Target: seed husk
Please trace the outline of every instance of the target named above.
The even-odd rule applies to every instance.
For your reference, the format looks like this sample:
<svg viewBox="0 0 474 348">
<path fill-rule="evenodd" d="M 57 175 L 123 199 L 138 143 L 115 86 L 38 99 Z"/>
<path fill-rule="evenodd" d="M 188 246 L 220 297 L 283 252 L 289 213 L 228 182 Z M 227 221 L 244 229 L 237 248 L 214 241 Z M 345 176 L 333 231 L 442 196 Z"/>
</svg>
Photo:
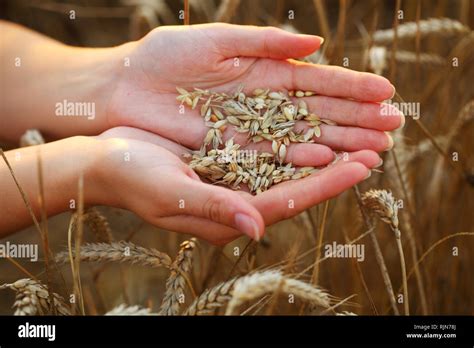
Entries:
<svg viewBox="0 0 474 348">
<path fill-rule="evenodd" d="M 190 166 L 202 178 L 210 182 L 227 186 L 234 189 L 240 189 L 240 185 L 246 185 L 250 192 L 256 194 L 263 192 L 272 186 L 281 182 L 303 178 L 312 173 L 317 169 L 310 167 L 298 170 L 289 163 L 283 166 L 289 146 L 293 143 L 314 143 L 313 136 L 321 137 L 321 124 L 336 125 L 333 121 L 321 118 L 310 112 L 305 101 L 301 99 L 295 103 L 289 98 L 294 96 L 300 98 L 314 95 L 314 92 L 298 90 L 285 93 L 280 91 L 258 88 L 254 90 L 251 96 L 247 96 L 243 91 L 243 85 L 239 85 L 236 91 L 230 94 L 213 92 L 196 88 L 192 91 L 177 87 L 178 94 L 177 101 L 194 109 L 199 107 L 199 111 L 205 125 L 209 128 L 199 151 L 195 151 L 188 157 Z M 240 151 L 240 144 L 234 144 L 232 138 L 224 143 L 222 135 L 228 125 L 232 127 L 236 133 L 246 133 L 248 137 L 248 142 L 258 143 L 264 141 L 272 141 L 272 153 L 258 152 L 252 158 L 248 158 L 243 161 L 236 159 L 234 155 Z M 306 132 L 293 130 L 297 120 L 306 122 L 309 127 Z M 229 155 L 226 160 L 222 160 L 224 154 Z"/>
</svg>

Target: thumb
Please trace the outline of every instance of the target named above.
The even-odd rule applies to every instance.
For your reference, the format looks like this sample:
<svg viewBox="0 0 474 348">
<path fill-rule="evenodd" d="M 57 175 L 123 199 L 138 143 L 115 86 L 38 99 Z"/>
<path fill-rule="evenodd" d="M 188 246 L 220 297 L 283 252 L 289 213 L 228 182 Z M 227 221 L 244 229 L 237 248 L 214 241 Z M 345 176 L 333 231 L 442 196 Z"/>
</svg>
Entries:
<svg viewBox="0 0 474 348">
<path fill-rule="evenodd" d="M 205 25 L 204 29 L 207 35 L 212 37 L 217 44 L 223 55 L 227 58 L 239 56 L 279 59 L 297 58 L 306 56 L 318 50 L 324 40 L 318 36 L 291 33 L 275 27 L 266 27 L 246 26 L 217 23 L 218 24 Z"/>
<path fill-rule="evenodd" d="M 184 215 L 190 215 L 207 219 L 236 229 L 253 239 L 258 240 L 264 235 L 265 226 L 263 218 L 257 209 L 236 192 L 224 188 L 203 183 L 203 182 L 186 177 L 182 180 L 180 185 L 181 189 L 179 193 L 181 196 L 178 200 L 182 203 L 180 206 Z"/>
</svg>

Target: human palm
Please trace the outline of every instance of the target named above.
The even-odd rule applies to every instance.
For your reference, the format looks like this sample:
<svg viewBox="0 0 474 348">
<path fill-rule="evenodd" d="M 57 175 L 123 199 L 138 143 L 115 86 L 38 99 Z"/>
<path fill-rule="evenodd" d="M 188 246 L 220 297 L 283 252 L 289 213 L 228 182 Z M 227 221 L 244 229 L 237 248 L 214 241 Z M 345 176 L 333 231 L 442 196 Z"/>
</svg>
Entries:
<svg viewBox="0 0 474 348">
<path fill-rule="evenodd" d="M 201 182 L 199 178 L 182 160 L 182 154 L 190 151 L 185 147 L 155 134 L 131 127 L 115 127 L 101 134 L 100 139 L 111 141 L 112 146 L 106 146 L 109 150 L 101 163 L 107 183 L 107 191 L 114 193 L 106 204 L 120 207 L 133 211 L 152 224 L 175 231 L 194 234 L 215 244 L 224 244 L 238 237 L 243 233 L 256 239 L 262 236 L 265 226 L 294 216 L 308 208 L 337 195 L 366 178 L 370 170 L 379 163 L 380 157 L 374 152 L 369 150 L 357 151 L 348 156 L 347 161 L 341 161 L 303 179 L 281 183 L 256 196 L 244 191 L 233 191 L 229 189 Z M 129 161 L 124 161 L 124 153 L 128 154 Z M 247 217 L 244 221 L 241 216 Z M 237 219 L 239 213 L 241 218 Z"/>
<path fill-rule="evenodd" d="M 336 67 L 324 66 L 298 62 L 291 59 L 308 55 L 320 47 L 320 38 L 313 36 L 291 34 L 275 28 L 246 27 L 221 24 L 211 24 L 185 27 L 167 27 L 154 30 L 141 40 L 129 45 L 130 67 L 124 67 L 110 102 L 108 117 L 112 126 L 132 126 L 150 131 L 192 149 L 200 148 L 207 130 L 197 110 L 186 110 L 185 114 L 181 114 L 176 99 L 176 86 L 188 89 L 199 88 L 230 92 L 242 83 L 247 91 L 262 87 L 277 90 L 307 90 L 316 92 L 315 96 L 305 98 L 311 112 L 336 122 L 338 126 L 322 125 L 322 134 L 314 144 L 291 144 L 286 160 L 298 165 L 324 165 L 333 159 L 333 149 L 351 152 L 366 149 L 380 152 L 392 147 L 391 139 L 385 132 L 403 125 L 403 116 L 395 108 L 388 106 L 387 117 L 381 114 L 380 102 L 391 97 L 394 92 L 393 86 L 383 77 Z M 269 142 L 247 145 L 269 151 Z M 223 137 L 228 138 L 236 134 L 229 126 Z M 235 141 L 243 143 L 245 139 L 241 134 Z M 305 124 L 297 124 L 296 128 L 303 128 Z"/>
</svg>

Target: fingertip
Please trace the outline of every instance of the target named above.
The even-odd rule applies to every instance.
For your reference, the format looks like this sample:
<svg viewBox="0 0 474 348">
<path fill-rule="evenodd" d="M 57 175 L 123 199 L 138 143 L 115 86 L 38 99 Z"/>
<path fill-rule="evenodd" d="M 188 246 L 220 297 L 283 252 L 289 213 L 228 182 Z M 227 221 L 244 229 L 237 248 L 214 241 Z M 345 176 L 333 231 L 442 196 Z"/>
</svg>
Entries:
<svg viewBox="0 0 474 348">
<path fill-rule="evenodd" d="M 351 177 L 357 182 L 361 181 L 369 177 L 371 172 L 363 163 L 359 162 L 351 162 L 346 164 L 346 170 L 347 170 L 352 174 Z"/>
<path fill-rule="evenodd" d="M 237 212 L 234 217 L 235 228 L 244 234 L 258 242 L 263 236 L 265 230 L 264 225 L 263 219 L 258 212 L 258 214 L 253 214 Z"/>
<path fill-rule="evenodd" d="M 366 85 L 364 89 L 367 91 L 366 97 L 366 101 L 380 102 L 386 100 L 392 99 L 395 94 L 395 88 L 388 79 L 382 76 L 369 73 L 363 73 L 365 77 L 363 81 L 361 81 L 362 86 Z"/>
<path fill-rule="evenodd" d="M 306 56 L 311 54 L 320 48 L 325 39 L 321 37 L 313 35 L 301 34 L 291 35 L 294 39 L 291 45 L 291 49 L 293 52 L 292 57 L 294 58 Z"/>
<path fill-rule="evenodd" d="M 393 148 L 394 144 L 394 141 L 392 136 L 387 132 L 385 132 L 385 133 L 387 137 L 387 146 L 385 150 L 383 151 L 389 151 Z"/>
<path fill-rule="evenodd" d="M 349 159 L 352 162 L 360 163 L 361 164 L 367 168 L 375 168 L 380 165 L 381 158 L 378 154 L 377 152 L 370 150 L 360 150 L 350 154 Z"/>
</svg>

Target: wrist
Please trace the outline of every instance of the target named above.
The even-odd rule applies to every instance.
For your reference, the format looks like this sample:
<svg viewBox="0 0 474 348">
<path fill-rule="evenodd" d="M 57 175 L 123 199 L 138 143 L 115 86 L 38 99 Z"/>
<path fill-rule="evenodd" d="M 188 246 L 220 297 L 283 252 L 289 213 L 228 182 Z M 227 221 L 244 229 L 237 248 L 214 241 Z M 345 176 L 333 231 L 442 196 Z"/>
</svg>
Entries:
<svg viewBox="0 0 474 348">
<path fill-rule="evenodd" d="M 86 165 L 84 173 L 90 183 L 87 193 L 87 203 L 93 205 L 104 205 L 127 209 L 124 197 L 122 197 L 123 188 L 126 188 L 126 184 L 120 174 L 120 167 L 126 165 L 130 158 L 129 148 L 126 140 L 117 138 L 103 139 L 99 137 L 89 137 L 91 140 L 91 151 L 92 155 Z"/>
<path fill-rule="evenodd" d="M 69 99 L 65 98 L 68 101 L 87 103 L 87 115 L 83 115 L 82 121 L 83 127 L 81 126 L 82 134 L 93 135 L 97 135 L 111 127 L 111 123 L 108 115 L 111 101 L 115 90 L 120 80 L 124 62 L 122 46 L 110 48 L 85 48 L 67 47 L 67 56 L 72 58 L 68 67 L 71 73 L 67 90 L 72 92 Z"/>
</svg>

